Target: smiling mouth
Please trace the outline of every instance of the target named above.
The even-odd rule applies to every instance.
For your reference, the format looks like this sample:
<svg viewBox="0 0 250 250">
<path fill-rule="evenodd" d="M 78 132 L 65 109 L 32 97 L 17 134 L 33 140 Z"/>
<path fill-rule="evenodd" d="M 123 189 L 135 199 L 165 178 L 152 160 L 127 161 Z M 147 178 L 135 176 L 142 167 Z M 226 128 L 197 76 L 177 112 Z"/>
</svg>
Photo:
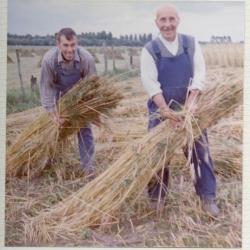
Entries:
<svg viewBox="0 0 250 250">
<path fill-rule="evenodd" d="M 163 31 L 168 32 L 174 31 L 174 29 L 172 28 L 166 28 L 164 29 L 163 27 Z"/>
</svg>

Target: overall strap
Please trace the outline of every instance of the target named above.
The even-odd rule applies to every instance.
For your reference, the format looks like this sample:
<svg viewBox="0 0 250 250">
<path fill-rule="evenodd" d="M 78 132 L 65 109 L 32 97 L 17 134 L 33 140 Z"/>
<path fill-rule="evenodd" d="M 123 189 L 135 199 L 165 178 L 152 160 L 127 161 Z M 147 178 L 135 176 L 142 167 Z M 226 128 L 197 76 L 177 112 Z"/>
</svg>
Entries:
<svg viewBox="0 0 250 250">
<path fill-rule="evenodd" d="M 193 78 L 193 55 L 192 55 L 190 50 L 189 39 L 187 35 L 182 35 L 183 45 L 182 44 L 184 53 L 188 55 L 189 60 L 190 64 L 190 68 L 192 76 Z"/>
<path fill-rule="evenodd" d="M 153 40 L 152 43 L 152 48 L 154 55 L 155 53 L 156 59 L 156 64 L 158 64 L 162 56 L 161 53 L 161 51 L 158 44 L 156 40 Z"/>
<path fill-rule="evenodd" d="M 188 43 L 188 39 L 186 35 L 181 36 L 183 37 L 183 47 L 184 53 L 188 54 L 188 50 L 189 46 Z"/>
<path fill-rule="evenodd" d="M 81 48 L 77 47 L 77 52 L 80 59 L 80 62 L 76 62 L 75 60 L 74 64 L 75 68 L 76 68 L 80 71 L 81 75 L 82 80 L 83 79 L 85 75 L 84 72 L 84 70 L 82 66 L 82 60 L 80 54 L 80 49 Z"/>
</svg>

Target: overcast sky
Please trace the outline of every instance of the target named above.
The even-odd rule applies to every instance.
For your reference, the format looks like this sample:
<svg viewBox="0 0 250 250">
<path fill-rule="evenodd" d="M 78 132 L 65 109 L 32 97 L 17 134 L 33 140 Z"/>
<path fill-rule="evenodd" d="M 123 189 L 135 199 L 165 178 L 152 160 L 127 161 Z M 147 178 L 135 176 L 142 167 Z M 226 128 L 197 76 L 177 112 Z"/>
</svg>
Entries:
<svg viewBox="0 0 250 250">
<path fill-rule="evenodd" d="M 154 22 L 156 9 L 167 1 L 139 0 L 127 1 L 109 0 L 8 0 L 8 32 L 18 34 L 38 34 L 40 35 L 53 34 L 63 27 L 72 27 L 77 33 L 86 32 L 111 31 L 116 37 L 123 34 L 150 33 L 157 34 L 157 30 Z M 178 31 L 189 34 L 194 35 L 200 40 L 209 40 L 212 35 L 230 35 L 233 41 L 239 41 L 244 40 L 244 30 L 245 6 L 243 1 L 176 1 L 175 4 L 179 10 L 181 21 Z"/>
</svg>

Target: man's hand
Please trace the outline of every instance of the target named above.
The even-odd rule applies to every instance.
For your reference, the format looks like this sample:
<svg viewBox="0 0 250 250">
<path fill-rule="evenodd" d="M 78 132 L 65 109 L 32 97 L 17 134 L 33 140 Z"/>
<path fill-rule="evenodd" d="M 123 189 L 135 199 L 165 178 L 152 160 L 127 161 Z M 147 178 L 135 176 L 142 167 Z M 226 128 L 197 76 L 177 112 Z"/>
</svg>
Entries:
<svg viewBox="0 0 250 250">
<path fill-rule="evenodd" d="M 175 112 L 171 109 L 170 109 L 166 103 L 164 98 L 162 94 L 160 93 L 152 97 L 153 100 L 158 107 L 159 109 L 160 114 L 163 119 L 169 119 L 170 121 L 171 126 L 175 129 L 181 128 L 183 124 L 183 120 L 181 117 L 177 116 Z"/>
<path fill-rule="evenodd" d="M 165 107 L 160 109 L 160 113 L 162 118 L 169 119 L 170 123 L 170 124 L 174 129 L 178 129 L 182 128 L 184 120 L 180 117 L 175 114 L 169 107 Z"/>
<path fill-rule="evenodd" d="M 54 112 L 50 112 L 51 117 L 54 122 L 58 127 L 62 127 L 62 126 L 65 121 L 65 119 L 61 117 L 60 116 L 57 111 L 52 111 Z"/>
<path fill-rule="evenodd" d="M 176 122 L 182 121 L 181 120 L 168 106 L 164 106 L 166 107 L 159 108 L 160 114 L 163 119 L 170 119 Z"/>
</svg>

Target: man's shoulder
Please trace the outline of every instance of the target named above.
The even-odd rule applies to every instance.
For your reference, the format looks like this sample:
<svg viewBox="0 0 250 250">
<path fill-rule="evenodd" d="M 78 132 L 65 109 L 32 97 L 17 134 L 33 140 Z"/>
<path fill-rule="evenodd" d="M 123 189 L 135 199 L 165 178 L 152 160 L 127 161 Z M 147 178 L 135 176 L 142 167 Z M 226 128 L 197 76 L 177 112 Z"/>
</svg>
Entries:
<svg viewBox="0 0 250 250">
<path fill-rule="evenodd" d="M 159 37 L 158 36 L 154 38 L 146 43 L 144 46 L 146 48 L 150 46 L 152 46 L 152 44 L 159 41 Z"/>
<path fill-rule="evenodd" d="M 183 37 L 181 38 L 186 38 L 188 42 L 194 42 L 195 41 L 195 37 L 193 35 L 187 34 L 179 33 L 179 36 Z"/>
<path fill-rule="evenodd" d="M 151 56 L 154 56 L 155 53 L 160 51 L 161 43 L 159 38 L 158 36 L 156 37 L 155 38 L 151 40 L 146 43 L 143 49 L 147 51 L 150 55 L 151 53 Z"/>
<path fill-rule="evenodd" d="M 48 64 L 53 65 L 54 61 L 58 54 L 58 49 L 57 47 L 53 47 L 47 51 L 44 55 L 43 58 L 43 62 L 46 62 Z"/>
<path fill-rule="evenodd" d="M 94 59 L 90 52 L 88 50 L 81 46 L 78 46 L 77 48 L 79 55 L 79 56 L 81 59 L 81 60 L 86 62 L 86 61 L 90 62 L 88 61 L 94 61 Z"/>
</svg>

